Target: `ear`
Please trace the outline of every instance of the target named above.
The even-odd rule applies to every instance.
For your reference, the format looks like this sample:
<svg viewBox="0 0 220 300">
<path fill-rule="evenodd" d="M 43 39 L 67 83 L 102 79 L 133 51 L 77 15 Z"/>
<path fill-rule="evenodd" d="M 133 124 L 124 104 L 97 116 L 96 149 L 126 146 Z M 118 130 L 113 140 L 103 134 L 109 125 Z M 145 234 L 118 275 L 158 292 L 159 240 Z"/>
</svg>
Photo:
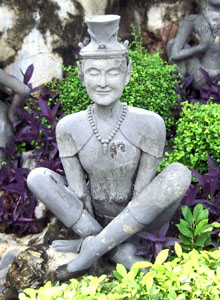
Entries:
<svg viewBox="0 0 220 300">
<path fill-rule="evenodd" d="M 78 72 L 78 77 L 84 87 L 85 87 L 84 79 L 84 75 L 82 69 L 82 64 L 78 61 L 77 60 Z"/>
<path fill-rule="evenodd" d="M 129 82 L 131 77 L 132 71 L 132 62 L 130 59 L 127 67 L 127 69 L 125 81 L 125 87 Z"/>
</svg>

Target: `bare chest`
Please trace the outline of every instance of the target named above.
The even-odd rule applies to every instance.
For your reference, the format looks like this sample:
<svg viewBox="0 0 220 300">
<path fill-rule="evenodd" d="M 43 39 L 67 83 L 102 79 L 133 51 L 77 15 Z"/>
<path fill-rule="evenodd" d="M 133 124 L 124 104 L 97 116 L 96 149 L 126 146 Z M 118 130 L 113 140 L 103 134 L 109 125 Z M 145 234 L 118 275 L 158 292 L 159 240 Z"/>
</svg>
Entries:
<svg viewBox="0 0 220 300">
<path fill-rule="evenodd" d="M 115 136 L 113 140 L 109 143 L 107 149 L 107 153 L 104 153 L 103 149 L 103 145 L 93 136 L 84 148 L 80 151 L 79 156 L 80 161 L 84 169 L 91 179 L 98 178 L 102 178 L 108 176 L 109 180 L 114 178 L 120 178 L 120 176 L 133 177 L 134 173 L 136 170 L 140 159 L 141 151 L 131 144 L 119 131 Z"/>
</svg>

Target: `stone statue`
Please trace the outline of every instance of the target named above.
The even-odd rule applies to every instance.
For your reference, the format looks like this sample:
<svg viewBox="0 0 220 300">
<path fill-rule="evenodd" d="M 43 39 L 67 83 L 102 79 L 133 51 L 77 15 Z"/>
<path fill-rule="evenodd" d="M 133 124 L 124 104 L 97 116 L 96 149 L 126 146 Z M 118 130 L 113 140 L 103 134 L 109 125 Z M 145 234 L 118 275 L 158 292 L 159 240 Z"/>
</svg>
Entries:
<svg viewBox="0 0 220 300">
<path fill-rule="evenodd" d="M 0 101 L 0 147 L 1 147 L 5 148 L 7 143 L 12 135 L 13 135 L 13 125 L 18 118 L 16 109 L 18 108 L 16 107 L 22 106 L 29 95 L 30 94 L 30 90 L 28 86 L 23 83 L 16 78 L 14 76 L 10 75 L 2 69 L 0 69 L 0 84 L 1 84 L 5 87 L 10 89 L 14 92 L 13 101 L 9 108 L 8 107 L 4 102 Z M 0 152 L 0 167 L 5 158 L 5 154 L 1 151 Z"/>
<path fill-rule="evenodd" d="M 117 35 L 120 17 L 116 15 L 102 15 L 87 18 L 91 42 L 80 50 L 82 60 L 78 65 L 80 78 L 94 104 L 86 110 L 65 117 L 59 121 L 56 130 L 59 152 L 66 175 L 67 182 L 59 175 L 50 170 L 43 168 L 36 168 L 28 175 L 28 185 L 31 191 L 68 227 L 72 228 L 82 239 L 72 241 L 64 240 L 53 241 L 53 246 L 59 251 L 67 252 L 74 251 L 78 253 L 77 258 L 65 265 L 61 265 L 57 270 L 57 279 L 66 280 L 84 273 L 92 264 L 108 252 L 111 260 L 123 264 L 129 269 L 134 262 L 144 260 L 134 255 L 138 244 L 135 234 L 143 229 L 148 231 L 158 229 L 170 219 L 189 186 L 191 181 L 191 174 L 186 167 L 178 163 L 173 163 L 155 177 L 159 161 L 163 154 L 165 139 L 165 127 L 164 122 L 160 116 L 152 112 L 137 108 L 130 107 L 119 101 L 125 87 L 130 80 L 132 64 L 128 59 L 127 42 L 120 44 L 117 40 Z"/>
<path fill-rule="evenodd" d="M 172 58 L 172 62 L 177 64 L 182 73 L 187 73 L 193 77 L 193 88 L 198 91 L 205 82 L 205 79 L 200 71 L 200 67 L 206 70 L 212 78 L 219 74 L 220 74 L 220 0 L 206 0 L 206 7 L 204 11 L 201 15 L 190 15 L 184 18 L 180 26 L 176 37 L 168 42 L 167 49 L 168 56 Z M 192 32 L 196 35 L 198 42 L 195 46 L 190 46 L 186 43 Z"/>
</svg>

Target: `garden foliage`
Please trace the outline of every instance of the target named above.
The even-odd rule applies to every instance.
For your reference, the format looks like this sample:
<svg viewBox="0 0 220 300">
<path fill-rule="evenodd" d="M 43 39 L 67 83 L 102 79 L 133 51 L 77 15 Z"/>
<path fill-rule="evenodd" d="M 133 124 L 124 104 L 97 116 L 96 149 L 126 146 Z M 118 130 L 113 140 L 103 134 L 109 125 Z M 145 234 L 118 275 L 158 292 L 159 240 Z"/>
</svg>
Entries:
<svg viewBox="0 0 220 300">
<path fill-rule="evenodd" d="M 18 295 L 20 300 L 54 300 L 58 299 L 67 300 L 81 300 L 85 299 L 96 300 L 114 300 L 118 299 L 131 300 L 135 299 L 144 300 L 160 300 L 165 299 L 170 300 L 174 299 L 185 300 L 197 299 L 216 300 L 220 299 L 220 250 L 206 251 L 197 252 L 195 249 L 188 253 L 183 253 L 180 245 L 176 243 L 175 248 L 176 256 L 171 260 L 167 260 L 168 256 L 168 250 L 166 249 L 160 252 L 153 264 L 148 262 L 139 262 L 134 264 L 129 272 L 121 265 L 117 265 L 116 269 L 114 272 L 116 279 L 109 279 L 105 274 L 99 277 L 85 276 L 81 280 L 71 279 L 69 284 L 58 284 L 52 287 L 50 281 L 43 287 L 39 289 L 27 289 Z M 140 271 L 146 268 L 150 270 L 145 274 Z"/>
<path fill-rule="evenodd" d="M 34 232 L 38 231 L 34 218 L 34 211 L 36 202 L 35 196 L 29 190 L 26 183 L 28 174 L 30 170 L 26 168 L 21 168 L 21 162 L 22 152 L 33 150 L 31 157 L 36 161 L 38 166 L 46 167 L 63 174 L 60 158 L 59 157 L 55 134 L 56 120 L 58 115 L 59 102 L 54 104 L 51 109 L 48 105 L 48 100 L 55 96 L 47 88 L 43 88 L 38 100 L 39 110 L 32 107 L 19 108 L 18 111 L 21 119 L 16 126 L 16 135 L 11 138 L 9 143 L 5 149 L 0 150 L 6 153 L 6 158 L 0 171 L 0 187 L 2 192 L 0 198 L 0 224 L 3 231 L 13 232 L 20 234 Z"/>
<path fill-rule="evenodd" d="M 164 161 L 163 162 L 163 167 L 175 161 L 183 163 L 187 167 L 196 169 L 199 172 L 203 174 L 207 171 L 207 161 L 209 156 L 215 159 L 220 164 L 220 145 L 219 141 L 220 125 L 220 105 L 215 103 L 203 105 L 199 103 L 192 103 L 184 102 L 182 105 L 182 112 L 180 113 L 180 117 L 176 124 L 177 128 L 176 132 L 176 136 L 173 140 L 172 152 L 170 153 L 166 152 Z"/>
<path fill-rule="evenodd" d="M 211 224 L 208 224 L 209 220 L 209 213 L 208 209 L 203 209 L 203 204 L 197 204 L 194 208 L 192 213 L 188 206 L 182 206 L 182 213 L 184 218 L 180 219 L 180 223 L 176 225 L 181 233 L 180 238 L 182 242 L 182 248 L 187 251 L 191 251 L 193 249 L 203 250 L 206 247 L 211 245 L 211 234 L 214 228 L 220 228 L 220 223 L 215 222 Z"/>
</svg>

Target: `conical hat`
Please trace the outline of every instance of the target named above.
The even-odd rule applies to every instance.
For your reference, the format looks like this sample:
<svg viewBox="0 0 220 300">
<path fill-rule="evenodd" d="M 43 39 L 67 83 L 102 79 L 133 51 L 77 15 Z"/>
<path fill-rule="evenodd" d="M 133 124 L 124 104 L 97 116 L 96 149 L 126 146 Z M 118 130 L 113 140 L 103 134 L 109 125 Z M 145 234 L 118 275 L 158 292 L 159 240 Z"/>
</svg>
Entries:
<svg viewBox="0 0 220 300">
<path fill-rule="evenodd" d="M 84 58 L 106 58 L 123 57 L 128 55 L 127 47 L 128 43 L 127 40 L 124 44 L 118 43 L 118 32 L 119 28 L 120 16 L 116 15 L 97 15 L 89 17 L 86 21 L 88 28 L 88 32 L 91 38 L 90 43 L 85 47 L 80 43 L 81 50 L 80 55 Z"/>
</svg>

